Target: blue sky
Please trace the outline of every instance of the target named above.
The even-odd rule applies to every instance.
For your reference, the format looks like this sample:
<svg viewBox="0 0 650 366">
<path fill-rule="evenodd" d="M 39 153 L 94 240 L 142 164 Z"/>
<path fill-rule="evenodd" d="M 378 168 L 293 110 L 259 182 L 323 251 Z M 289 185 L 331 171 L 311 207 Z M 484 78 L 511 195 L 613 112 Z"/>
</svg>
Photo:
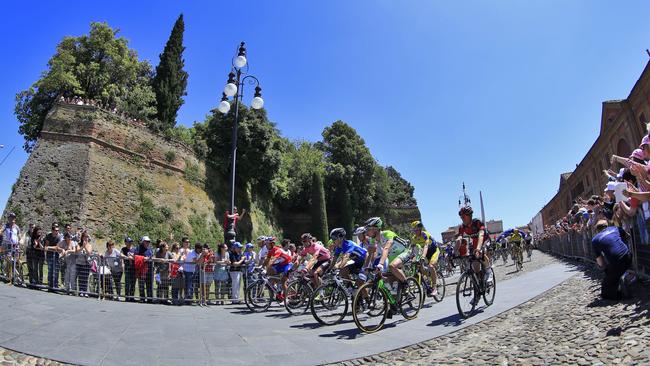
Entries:
<svg viewBox="0 0 650 366">
<path fill-rule="evenodd" d="M 425 224 L 437 237 L 444 228 L 458 223 L 457 204 L 463 180 L 474 202 L 478 203 L 478 191 L 483 190 L 488 218 L 502 218 L 506 227 L 527 223 L 556 192 L 560 173 L 573 170 L 598 135 L 602 100 L 625 98 L 648 60 L 645 49 L 650 47 L 649 1 L 606 2 L 602 1 L 340 1 L 319 2 L 303 1 L 192 1 L 113 1 L 96 4 L 75 2 L 5 2 L 1 6 L 5 16 L 0 24 L 5 52 L 0 59 L 0 114 L 3 124 L 1 158 L 15 145 L 16 149 L 0 169 L 0 202 L 5 202 L 27 156 L 21 149 L 23 141 L 13 112 L 14 94 L 35 82 L 62 36 L 86 34 L 91 21 L 105 21 L 120 30 L 140 56 L 156 64 L 176 18 L 181 11 L 185 17 L 186 70 L 190 73 L 186 102 L 179 112 L 179 123 L 189 125 L 217 105 L 227 75 L 230 59 L 239 41 L 247 41 L 252 72 L 261 80 L 268 113 L 285 137 L 316 141 L 324 127 L 340 118 L 356 128 L 380 163 L 395 166 L 414 186 Z"/>
</svg>

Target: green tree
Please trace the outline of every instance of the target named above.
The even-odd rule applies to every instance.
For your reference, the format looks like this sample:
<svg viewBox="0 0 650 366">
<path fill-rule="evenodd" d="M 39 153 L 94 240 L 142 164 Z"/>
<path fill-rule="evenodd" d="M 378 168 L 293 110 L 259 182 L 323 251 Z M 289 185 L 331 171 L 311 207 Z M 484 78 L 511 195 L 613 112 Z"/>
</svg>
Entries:
<svg viewBox="0 0 650 366">
<path fill-rule="evenodd" d="M 109 108 L 115 108 L 128 113 L 134 118 L 147 119 L 155 113 L 155 96 L 150 85 L 152 75 L 150 63 L 139 61 L 136 52 L 128 47 L 128 41 L 122 37 L 117 37 L 118 31 L 111 28 L 105 23 L 93 22 L 88 36 L 66 37 L 58 44 L 56 52 L 48 62 L 47 69 L 37 81 L 28 89 L 20 92 L 16 95 L 15 113 L 20 124 L 19 131 L 25 138 L 24 148 L 28 153 L 32 149 L 41 131 L 45 116 L 61 97 L 67 98 L 80 97 L 97 101 Z"/>
<path fill-rule="evenodd" d="M 322 175 L 318 172 L 314 172 L 312 179 L 311 194 L 311 208 L 312 230 L 312 234 L 324 242 L 326 242 L 328 238 L 328 228 L 325 195 Z"/>
<path fill-rule="evenodd" d="M 315 147 L 314 144 L 304 141 L 297 141 L 299 142 L 288 143 L 282 154 L 281 162 L 278 173 L 272 183 L 274 192 L 284 208 L 291 209 L 295 208 L 300 209 L 304 209 L 308 208 L 310 195 L 309 195 L 313 174 L 318 173 L 323 174 L 325 165 L 323 152 Z"/>
<path fill-rule="evenodd" d="M 270 188 L 271 183 L 278 171 L 281 161 L 281 153 L 286 145 L 286 140 L 280 137 L 274 123 L 268 120 L 265 110 L 250 110 L 241 104 L 239 113 L 237 163 L 236 170 L 237 184 L 243 187 L 248 183 L 261 189 Z M 208 117 L 205 128 L 201 128 L 201 138 L 205 139 L 208 150 L 206 159 L 222 177 L 229 177 L 231 162 L 231 152 L 232 130 L 234 123 L 234 109 L 226 114 L 216 111 Z"/>
<path fill-rule="evenodd" d="M 322 131 L 323 141 L 317 145 L 323 150 L 327 162 L 328 182 L 328 187 L 335 187 L 342 184 L 348 188 L 355 217 L 361 216 L 370 212 L 373 205 L 373 178 L 377 164 L 363 140 L 351 126 L 341 121 L 337 121 Z"/>
<path fill-rule="evenodd" d="M 184 61 L 182 57 L 185 48 L 183 44 L 184 22 L 182 13 L 176 21 L 163 51 L 160 55 L 160 61 L 156 69 L 156 74 L 152 83 L 154 91 L 156 95 L 157 109 L 157 117 L 161 124 L 159 127 L 163 130 L 174 127 L 176 123 L 177 112 L 184 103 L 183 97 L 186 93 L 188 74 L 184 69 Z"/>
<path fill-rule="evenodd" d="M 414 197 L 414 187 L 406 180 L 400 174 L 393 166 L 389 166 L 385 168 L 387 174 L 389 185 L 390 185 L 389 189 L 388 204 L 395 206 L 412 206 L 416 205 L 416 201 Z"/>
</svg>

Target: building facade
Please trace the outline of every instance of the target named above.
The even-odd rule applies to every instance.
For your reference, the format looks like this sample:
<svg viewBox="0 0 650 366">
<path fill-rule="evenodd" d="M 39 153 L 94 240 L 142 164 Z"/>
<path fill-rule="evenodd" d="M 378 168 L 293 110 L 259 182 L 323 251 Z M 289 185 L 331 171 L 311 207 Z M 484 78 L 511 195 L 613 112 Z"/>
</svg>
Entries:
<svg viewBox="0 0 650 366">
<path fill-rule="evenodd" d="M 592 195 L 602 195 L 607 180 L 602 170 L 611 169 L 618 170 L 619 166 L 610 164 L 610 159 L 613 154 L 626 157 L 638 146 L 642 138 L 647 132 L 647 126 L 650 116 L 650 61 L 646 66 L 626 99 L 602 102 L 602 110 L 599 136 L 573 172 L 561 173 L 558 191 L 555 195 L 540 211 L 543 225 L 550 225 L 566 215 L 575 200 L 579 197 L 586 199 Z"/>
</svg>

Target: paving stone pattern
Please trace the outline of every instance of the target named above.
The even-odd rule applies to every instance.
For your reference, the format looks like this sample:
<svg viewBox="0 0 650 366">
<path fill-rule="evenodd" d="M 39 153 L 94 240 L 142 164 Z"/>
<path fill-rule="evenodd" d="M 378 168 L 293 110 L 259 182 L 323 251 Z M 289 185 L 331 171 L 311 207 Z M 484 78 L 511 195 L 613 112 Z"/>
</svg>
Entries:
<svg viewBox="0 0 650 366">
<path fill-rule="evenodd" d="M 438 364 L 453 365 L 483 365 L 554 365 L 559 364 L 582 365 L 646 365 L 650 363 L 650 287 L 644 285 L 639 289 L 637 299 L 620 302 L 606 301 L 599 299 L 601 273 L 591 268 L 583 267 L 583 273 L 571 279 L 526 303 L 485 321 L 450 334 L 415 345 L 365 358 L 343 362 L 336 365 L 434 365 Z"/>
</svg>

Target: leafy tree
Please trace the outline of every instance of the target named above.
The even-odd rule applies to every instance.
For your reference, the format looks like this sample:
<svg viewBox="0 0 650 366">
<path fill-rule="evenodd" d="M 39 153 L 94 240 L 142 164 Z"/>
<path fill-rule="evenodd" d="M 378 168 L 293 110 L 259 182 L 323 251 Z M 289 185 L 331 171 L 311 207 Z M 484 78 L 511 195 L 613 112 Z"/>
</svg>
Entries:
<svg viewBox="0 0 650 366">
<path fill-rule="evenodd" d="M 327 162 L 328 180 L 328 186 L 333 186 L 343 184 L 350 190 L 351 203 L 354 208 L 354 216 L 358 217 L 369 212 L 372 206 L 372 181 L 375 170 L 376 163 L 364 141 L 351 126 L 341 121 L 337 121 L 322 131 L 323 141 L 317 145 L 323 150 Z"/>
<path fill-rule="evenodd" d="M 312 179 L 311 194 L 311 208 L 312 228 L 312 232 L 316 237 L 326 243 L 328 236 L 328 230 L 326 206 L 322 175 L 318 172 L 314 172 Z"/>
<path fill-rule="evenodd" d="M 272 183 L 274 191 L 282 204 L 286 208 L 307 208 L 309 204 L 309 195 L 313 174 L 317 172 L 322 175 L 324 172 L 324 159 L 323 152 L 310 143 L 305 141 L 298 141 L 300 142 L 288 143 L 282 154 L 281 162 L 278 173 Z"/>
<path fill-rule="evenodd" d="M 414 194 L 414 187 L 406 180 L 400 174 L 393 166 L 389 166 L 385 168 L 387 174 L 390 186 L 389 192 L 388 203 L 394 206 L 412 206 L 416 205 L 416 201 L 413 196 Z"/>
<path fill-rule="evenodd" d="M 281 160 L 281 151 L 285 148 L 286 140 L 280 137 L 274 123 L 268 120 L 265 110 L 250 110 L 240 104 L 239 116 L 236 176 L 238 184 L 244 186 L 247 182 L 260 188 L 269 188 L 272 181 L 279 169 Z M 234 109 L 226 114 L 216 111 L 207 119 L 205 128 L 201 132 L 201 138 L 205 139 L 208 151 L 206 160 L 224 177 L 229 177 L 231 162 L 231 153 L 232 131 L 234 123 Z"/>
<path fill-rule="evenodd" d="M 105 23 L 93 22 L 89 34 L 77 37 L 66 37 L 58 44 L 56 52 L 48 62 L 48 68 L 32 86 L 16 95 L 15 113 L 20 123 L 19 131 L 25 138 L 24 150 L 30 152 L 39 136 L 46 115 L 60 97 L 68 98 L 77 97 L 98 101 L 110 108 L 115 108 L 128 113 L 135 118 L 148 119 L 155 111 L 155 101 L 154 94 L 150 86 L 151 76 L 151 66 L 146 62 L 140 62 L 135 51 L 129 49 L 127 40 L 121 37 L 117 38 L 118 31 L 111 28 Z"/>
<path fill-rule="evenodd" d="M 160 128 L 164 130 L 175 126 L 176 122 L 177 113 L 179 109 L 184 103 L 183 97 L 186 93 L 188 73 L 183 70 L 184 62 L 182 55 L 185 48 L 183 44 L 184 22 L 182 13 L 176 21 L 163 51 L 160 55 L 160 61 L 156 69 L 156 74 L 152 83 L 154 91 L 156 95 L 157 109 L 157 117 L 161 124 Z"/>
</svg>

